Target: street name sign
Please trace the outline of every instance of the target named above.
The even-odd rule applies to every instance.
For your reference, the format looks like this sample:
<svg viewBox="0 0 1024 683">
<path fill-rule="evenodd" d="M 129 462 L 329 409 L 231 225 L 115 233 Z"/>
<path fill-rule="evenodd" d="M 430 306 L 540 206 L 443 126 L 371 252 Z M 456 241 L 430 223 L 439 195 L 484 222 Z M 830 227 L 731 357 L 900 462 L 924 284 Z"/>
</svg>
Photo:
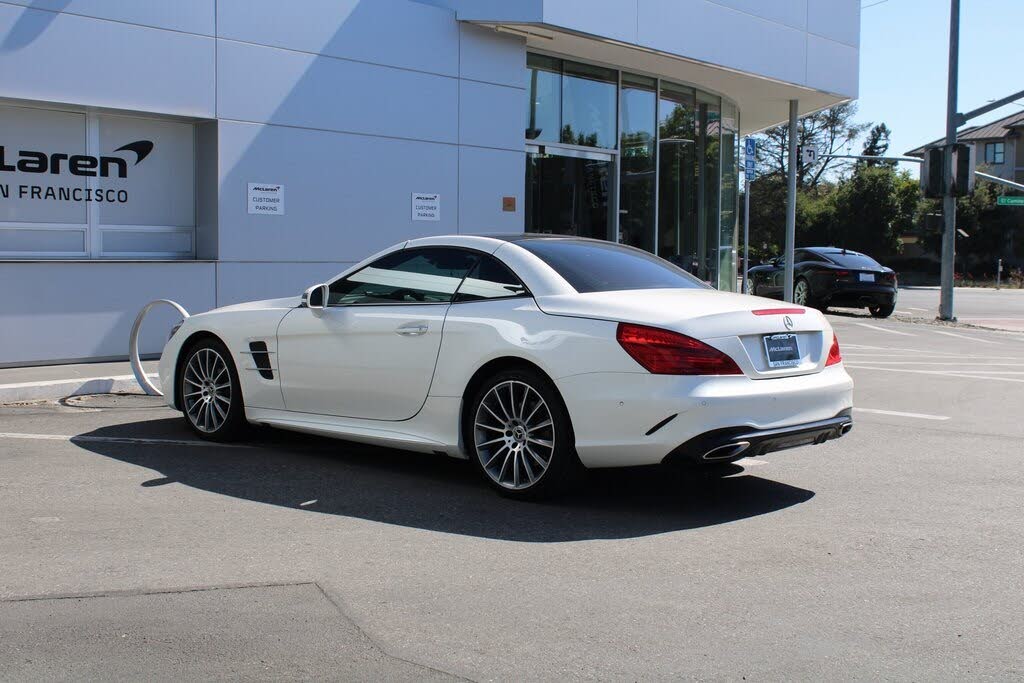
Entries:
<svg viewBox="0 0 1024 683">
<path fill-rule="evenodd" d="M 1024 207 L 1024 196 L 1001 196 L 997 198 L 997 204 L 1001 206 L 1020 206 Z"/>
</svg>

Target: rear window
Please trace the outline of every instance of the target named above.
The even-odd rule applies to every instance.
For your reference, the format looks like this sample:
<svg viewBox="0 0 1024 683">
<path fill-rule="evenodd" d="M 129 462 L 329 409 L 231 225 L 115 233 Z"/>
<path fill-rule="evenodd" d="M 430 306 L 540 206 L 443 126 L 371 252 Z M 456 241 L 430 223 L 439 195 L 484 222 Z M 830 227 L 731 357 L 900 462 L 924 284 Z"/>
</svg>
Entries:
<svg viewBox="0 0 1024 683">
<path fill-rule="evenodd" d="M 844 253 L 841 250 L 822 252 L 831 260 L 843 267 L 855 269 L 879 269 L 883 267 L 878 262 L 866 255 L 855 252 L 848 251 Z"/>
<path fill-rule="evenodd" d="M 517 245 L 536 255 L 559 274 L 579 293 L 648 289 L 695 289 L 710 288 L 705 283 L 665 260 L 643 251 L 613 243 L 557 239 L 530 239 L 518 241 Z"/>
</svg>

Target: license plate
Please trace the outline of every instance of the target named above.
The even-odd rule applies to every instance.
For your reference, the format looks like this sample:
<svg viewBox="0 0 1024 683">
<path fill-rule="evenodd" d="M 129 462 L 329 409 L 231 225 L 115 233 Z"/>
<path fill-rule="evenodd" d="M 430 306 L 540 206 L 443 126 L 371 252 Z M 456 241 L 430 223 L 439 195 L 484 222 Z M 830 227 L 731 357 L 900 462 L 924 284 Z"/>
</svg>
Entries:
<svg viewBox="0 0 1024 683">
<path fill-rule="evenodd" d="M 794 367 L 800 364 L 801 358 L 798 342 L 797 335 L 789 333 L 765 335 L 763 339 L 769 367 L 776 368 Z"/>
<path fill-rule="evenodd" d="M 862 282 L 875 282 L 875 274 L 871 273 L 859 273 L 859 280 Z"/>
</svg>

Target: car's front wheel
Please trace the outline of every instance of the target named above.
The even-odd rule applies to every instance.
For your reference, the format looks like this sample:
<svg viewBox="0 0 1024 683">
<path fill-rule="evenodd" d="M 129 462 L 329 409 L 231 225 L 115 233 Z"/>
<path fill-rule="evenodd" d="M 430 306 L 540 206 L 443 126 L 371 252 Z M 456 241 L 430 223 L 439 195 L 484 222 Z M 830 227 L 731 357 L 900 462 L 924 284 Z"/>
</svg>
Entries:
<svg viewBox="0 0 1024 683">
<path fill-rule="evenodd" d="M 181 399 L 180 404 L 189 427 L 202 439 L 217 441 L 230 441 L 238 437 L 246 424 L 241 391 L 236 369 L 227 348 L 217 339 L 207 338 L 200 341 L 187 350 L 178 388 Z"/>
<path fill-rule="evenodd" d="M 558 393 L 548 380 L 532 370 L 516 369 L 498 373 L 484 382 L 473 398 L 468 415 L 467 441 L 474 464 L 492 487 L 508 497 L 536 499 L 549 496 L 564 489 L 572 480 L 578 466 L 573 434 L 567 412 Z"/>
</svg>

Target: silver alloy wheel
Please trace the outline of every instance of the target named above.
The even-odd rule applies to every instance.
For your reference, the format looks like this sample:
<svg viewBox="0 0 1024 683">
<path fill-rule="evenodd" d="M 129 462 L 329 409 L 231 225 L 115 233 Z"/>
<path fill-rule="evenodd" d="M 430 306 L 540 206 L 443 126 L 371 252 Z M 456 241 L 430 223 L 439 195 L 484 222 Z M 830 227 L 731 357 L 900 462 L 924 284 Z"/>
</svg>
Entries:
<svg viewBox="0 0 1024 683">
<path fill-rule="evenodd" d="M 796 283 L 794 291 L 794 303 L 801 305 L 807 305 L 808 293 L 808 286 L 806 281 L 801 280 Z"/>
<path fill-rule="evenodd" d="M 537 483 L 548 469 L 554 453 L 555 436 L 552 412 L 540 394 L 531 386 L 521 381 L 509 380 L 497 384 L 488 391 L 478 405 L 474 423 L 475 445 L 476 456 L 489 477 L 500 486 L 515 490 L 526 489 Z"/>
<path fill-rule="evenodd" d="M 188 361 L 183 377 L 184 403 L 189 420 L 198 429 L 207 433 L 216 432 L 226 422 L 231 406 L 231 379 L 226 362 L 218 352 L 211 348 L 205 347 L 196 351 Z"/>
</svg>

